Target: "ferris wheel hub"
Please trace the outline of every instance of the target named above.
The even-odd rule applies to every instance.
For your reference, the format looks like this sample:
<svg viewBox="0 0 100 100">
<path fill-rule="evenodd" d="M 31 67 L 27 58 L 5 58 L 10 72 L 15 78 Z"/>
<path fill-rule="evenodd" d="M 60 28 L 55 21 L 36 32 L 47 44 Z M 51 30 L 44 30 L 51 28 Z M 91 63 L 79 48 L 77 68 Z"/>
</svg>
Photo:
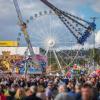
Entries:
<svg viewBox="0 0 100 100">
<path fill-rule="evenodd" d="M 47 42 L 49 47 L 54 47 L 55 45 L 55 40 L 53 39 L 49 39 L 48 42 Z"/>
</svg>

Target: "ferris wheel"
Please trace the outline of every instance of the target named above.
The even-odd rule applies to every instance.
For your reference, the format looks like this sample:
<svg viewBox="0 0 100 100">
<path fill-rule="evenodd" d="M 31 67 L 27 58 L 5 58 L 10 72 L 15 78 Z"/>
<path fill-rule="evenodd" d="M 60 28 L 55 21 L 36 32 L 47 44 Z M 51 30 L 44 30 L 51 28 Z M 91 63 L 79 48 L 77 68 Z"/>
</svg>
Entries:
<svg viewBox="0 0 100 100">
<path fill-rule="evenodd" d="M 53 11 L 49 10 L 47 11 L 42 11 L 35 13 L 26 20 L 28 21 L 26 21 L 28 25 L 28 30 L 30 30 L 30 35 L 29 33 L 30 37 L 31 43 L 34 44 L 35 47 L 39 47 L 40 49 L 41 54 L 45 55 L 46 57 L 47 55 L 48 61 L 48 66 L 53 66 L 53 67 L 57 66 L 61 69 L 65 66 L 67 66 L 69 64 L 75 63 L 76 59 L 78 59 L 79 56 L 80 58 L 84 57 L 84 54 L 82 54 L 81 49 L 81 48 L 74 51 L 75 47 L 75 45 L 79 45 L 80 47 L 80 44 L 78 44 L 76 39 L 75 39 L 73 35 L 71 35 L 69 30 L 67 30 L 63 23 L 60 20 L 55 14 Z M 19 38 L 21 34 L 19 32 Z M 20 44 L 21 46 L 21 43 Z"/>
</svg>

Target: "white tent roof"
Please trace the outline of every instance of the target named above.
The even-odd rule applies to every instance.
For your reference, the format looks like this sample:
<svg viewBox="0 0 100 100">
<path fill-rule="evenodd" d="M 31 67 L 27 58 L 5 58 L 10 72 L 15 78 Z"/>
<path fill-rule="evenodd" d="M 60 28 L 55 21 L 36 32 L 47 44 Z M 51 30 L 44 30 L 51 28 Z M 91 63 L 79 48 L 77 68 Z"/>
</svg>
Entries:
<svg viewBox="0 0 100 100">
<path fill-rule="evenodd" d="M 12 55 L 15 54 L 25 55 L 24 54 L 25 50 L 26 52 L 27 47 L 0 47 L 0 55 L 2 55 L 2 51 L 10 51 Z M 33 47 L 34 52 L 35 54 L 39 54 L 39 48 L 37 47 Z"/>
</svg>

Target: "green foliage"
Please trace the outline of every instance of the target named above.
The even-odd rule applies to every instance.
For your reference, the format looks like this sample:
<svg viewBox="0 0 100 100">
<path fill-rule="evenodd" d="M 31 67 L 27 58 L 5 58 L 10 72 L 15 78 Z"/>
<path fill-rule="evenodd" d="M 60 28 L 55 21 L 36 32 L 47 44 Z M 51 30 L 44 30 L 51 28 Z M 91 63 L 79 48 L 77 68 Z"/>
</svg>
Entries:
<svg viewBox="0 0 100 100">
<path fill-rule="evenodd" d="M 94 61 L 100 65 L 100 50 L 98 49 L 94 49 L 93 53 L 94 53 L 93 57 Z"/>
</svg>

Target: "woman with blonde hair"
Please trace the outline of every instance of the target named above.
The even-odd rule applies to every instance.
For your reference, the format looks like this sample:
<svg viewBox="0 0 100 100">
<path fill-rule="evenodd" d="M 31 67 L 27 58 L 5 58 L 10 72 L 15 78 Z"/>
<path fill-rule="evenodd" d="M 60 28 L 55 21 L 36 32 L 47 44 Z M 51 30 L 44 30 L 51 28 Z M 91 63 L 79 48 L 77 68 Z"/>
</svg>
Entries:
<svg viewBox="0 0 100 100">
<path fill-rule="evenodd" d="M 43 86 L 40 85 L 39 87 L 38 85 L 37 92 L 36 96 L 42 99 L 42 100 L 46 100 L 45 90 Z"/>
<path fill-rule="evenodd" d="M 23 88 L 18 88 L 15 95 L 15 100 L 22 100 L 22 99 L 25 95 L 25 93 Z"/>
</svg>

